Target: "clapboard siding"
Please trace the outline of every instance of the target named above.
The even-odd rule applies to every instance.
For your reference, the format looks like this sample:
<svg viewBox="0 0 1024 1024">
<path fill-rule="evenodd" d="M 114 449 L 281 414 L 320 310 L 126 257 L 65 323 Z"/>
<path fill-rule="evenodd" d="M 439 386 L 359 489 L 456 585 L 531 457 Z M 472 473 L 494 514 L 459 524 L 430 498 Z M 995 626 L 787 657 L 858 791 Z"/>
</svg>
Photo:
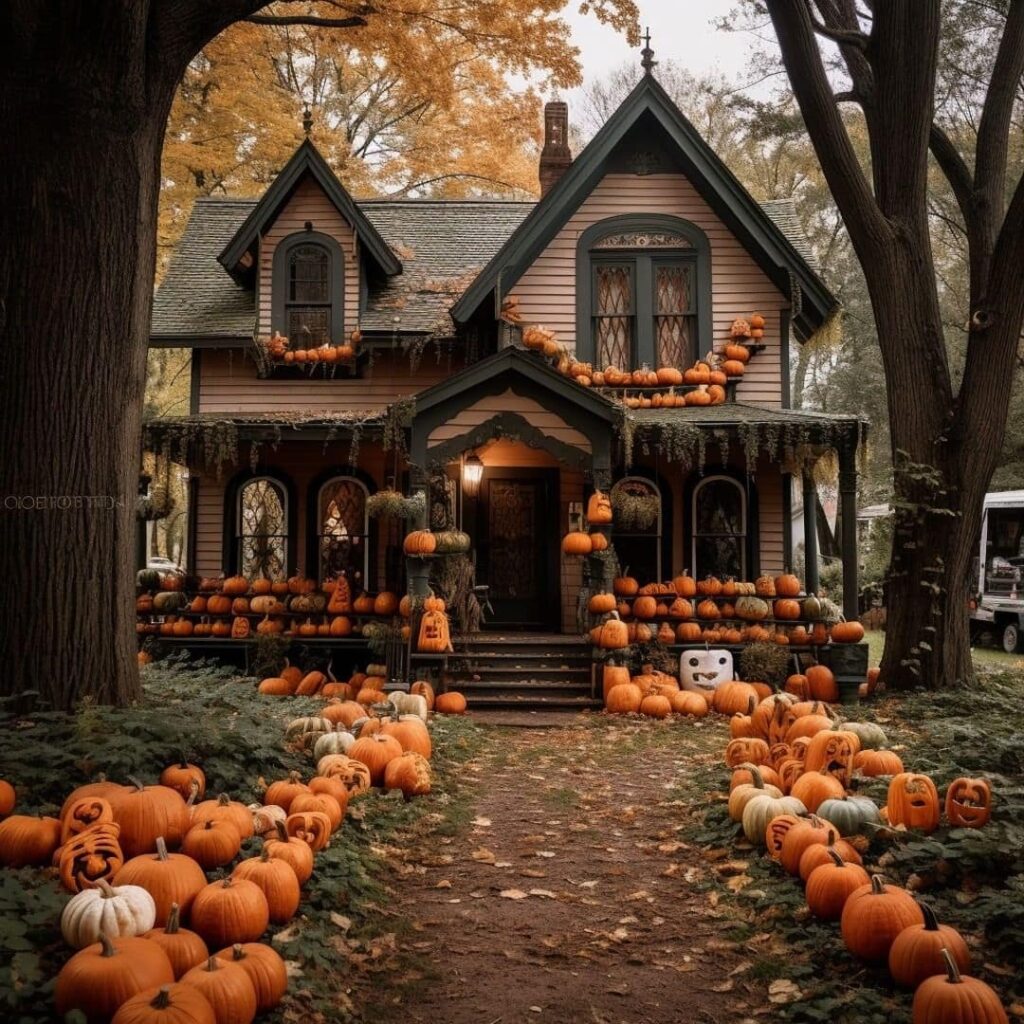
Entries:
<svg viewBox="0 0 1024 1024">
<path fill-rule="evenodd" d="M 561 587 L 562 633 L 567 634 L 579 633 L 577 621 L 577 602 L 579 591 L 583 584 L 583 559 L 578 557 L 570 557 L 560 553 L 561 567 Z M 560 476 L 560 492 L 559 521 L 551 527 L 557 530 L 560 536 L 568 530 L 569 506 L 570 502 L 583 502 L 584 480 L 581 472 L 562 469 Z"/>
<path fill-rule="evenodd" d="M 444 379 L 461 367 L 438 362 L 427 354 L 413 373 L 408 354 L 386 350 L 374 354 L 372 366 L 364 363 L 363 376 L 356 378 L 333 378 L 313 377 L 259 379 L 254 361 L 246 353 L 237 351 L 209 350 L 204 352 L 200 367 L 199 412 L 245 413 L 303 411 L 341 412 L 380 409 L 389 405 L 401 397 L 414 394 Z"/>
<path fill-rule="evenodd" d="M 784 547 L 783 534 L 788 525 L 784 523 L 784 511 L 782 485 L 783 477 L 777 467 L 767 467 L 760 470 L 755 478 L 755 484 L 758 492 L 760 543 L 760 567 L 762 572 L 774 575 L 784 571 Z"/>
<path fill-rule="evenodd" d="M 536 400 L 515 394 L 510 388 L 501 395 L 487 396 L 457 413 L 454 417 L 432 431 L 428 439 L 428 448 L 465 434 L 496 416 L 508 412 L 520 415 L 532 426 L 551 438 L 590 453 L 592 447 L 586 436 L 565 422 L 563 418 L 545 408 Z"/>
<path fill-rule="evenodd" d="M 299 184 L 260 242 L 258 292 L 258 315 L 259 331 L 262 336 L 269 337 L 274 326 L 271 322 L 273 256 L 279 243 L 288 236 L 305 230 L 306 222 L 312 223 L 312 229 L 336 240 L 344 253 L 344 329 L 346 333 L 358 326 L 360 310 L 359 265 L 358 240 L 351 227 L 313 178 L 306 177 Z M 341 338 L 332 340 L 339 345 Z"/>
<path fill-rule="evenodd" d="M 779 311 L 789 305 L 789 299 L 778 290 L 687 179 L 679 174 L 658 174 L 643 176 L 608 174 L 510 290 L 520 298 L 520 310 L 526 322 L 542 324 L 556 331 L 561 341 L 573 348 L 576 334 L 576 245 L 582 231 L 604 218 L 633 213 L 659 213 L 681 217 L 701 227 L 711 244 L 713 333 L 716 348 L 727 339 L 732 321 L 758 310 L 766 317 L 766 349 L 752 358 L 738 389 L 737 399 L 778 406 L 782 404 L 781 348 L 778 333 Z"/>
</svg>

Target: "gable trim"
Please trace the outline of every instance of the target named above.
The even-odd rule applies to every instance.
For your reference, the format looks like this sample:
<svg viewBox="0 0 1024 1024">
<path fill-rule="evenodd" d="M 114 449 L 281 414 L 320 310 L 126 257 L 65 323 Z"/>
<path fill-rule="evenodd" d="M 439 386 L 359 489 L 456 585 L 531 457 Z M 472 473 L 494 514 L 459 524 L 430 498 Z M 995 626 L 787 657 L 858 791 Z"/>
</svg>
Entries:
<svg viewBox="0 0 1024 1024">
<path fill-rule="evenodd" d="M 466 322 L 494 290 L 509 291 L 605 175 L 608 161 L 629 130 L 645 112 L 654 117 L 674 143 L 691 183 L 732 231 L 779 289 L 787 295 L 791 290 L 788 278 L 791 270 L 803 295 L 802 333 L 811 333 L 839 303 L 816 273 L 680 111 L 653 76 L 645 76 L 548 193 L 543 198 L 450 310 L 455 322 Z"/>
<path fill-rule="evenodd" d="M 253 208 L 229 243 L 219 255 L 218 260 L 231 276 L 237 279 L 242 276 L 238 271 L 239 264 L 245 254 L 260 238 L 305 174 L 310 174 L 366 247 L 367 253 L 379 266 L 386 275 L 392 276 L 401 272 L 403 266 L 391 249 L 359 208 L 311 141 L 306 139 Z"/>
</svg>

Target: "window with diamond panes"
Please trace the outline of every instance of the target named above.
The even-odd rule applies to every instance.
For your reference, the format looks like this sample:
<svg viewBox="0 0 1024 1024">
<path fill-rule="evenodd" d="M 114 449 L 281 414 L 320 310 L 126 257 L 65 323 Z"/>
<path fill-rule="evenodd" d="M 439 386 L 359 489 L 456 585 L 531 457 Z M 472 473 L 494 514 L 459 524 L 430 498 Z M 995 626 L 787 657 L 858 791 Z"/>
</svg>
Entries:
<svg viewBox="0 0 1024 1024">
<path fill-rule="evenodd" d="M 295 245 L 288 254 L 288 275 L 285 307 L 286 311 L 287 334 L 294 347 L 314 347 L 330 342 L 331 304 L 331 255 L 323 246 L 315 244 Z"/>
<path fill-rule="evenodd" d="M 696 311 L 693 299 L 693 263 L 677 261 L 669 262 L 655 261 L 653 269 L 654 301 L 654 339 L 657 365 L 681 368 L 693 361 L 694 341 L 696 334 Z"/>
<path fill-rule="evenodd" d="M 625 368 L 634 365 L 634 273 L 630 263 L 596 262 L 595 267 L 594 296 L 595 306 L 594 315 L 595 349 L 597 356 L 597 364 L 601 369 L 610 366 Z"/>
<path fill-rule="evenodd" d="M 267 477 L 258 477 L 246 482 L 238 491 L 238 572 L 248 578 L 262 577 L 282 580 L 287 575 L 288 525 L 287 497 L 284 487 L 277 481 Z"/>
<path fill-rule="evenodd" d="M 368 521 L 366 509 L 367 489 L 359 480 L 349 477 L 338 477 L 327 482 L 319 490 L 319 526 L 318 543 L 320 580 L 328 579 L 344 573 L 353 586 L 358 580 L 366 587 L 368 560 Z"/>
</svg>

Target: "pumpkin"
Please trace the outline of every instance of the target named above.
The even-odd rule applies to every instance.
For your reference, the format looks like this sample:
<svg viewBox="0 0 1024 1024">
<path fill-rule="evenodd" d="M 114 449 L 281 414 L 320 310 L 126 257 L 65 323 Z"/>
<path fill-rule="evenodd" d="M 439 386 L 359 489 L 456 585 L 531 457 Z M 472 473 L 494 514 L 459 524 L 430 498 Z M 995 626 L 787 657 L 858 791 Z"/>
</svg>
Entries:
<svg viewBox="0 0 1024 1024">
<path fill-rule="evenodd" d="M 270 946 L 259 943 L 234 944 L 230 949 L 224 949 L 215 954 L 216 958 L 229 961 L 243 969 L 248 975 L 255 989 L 257 1000 L 257 1013 L 262 1014 L 276 1007 L 286 993 L 288 985 L 287 969 L 281 956 Z"/>
<path fill-rule="evenodd" d="M 417 642 L 418 649 L 425 652 L 443 652 L 452 650 L 449 621 L 443 609 L 443 601 L 441 609 L 434 605 L 428 608 L 425 600 Z"/>
<path fill-rule="evenodd" d="M 651 718 L 662 719 L 666 718 L 672 713 L 672 707 L 668 697 L 657 693 L 644 696 L 641 702 L 639 710 L 641 714 Z"/>
<path fill-rule="evenodd" d="M 421 754 L 411 750 L 387 762 L 384 774 L 384 787 L 388 790 L 400 790 L 406 799 L 419 795 L 429 794 L 431 790 L 431 771 L 429 761 Z"/>
<path fill-rule="evenodd" d="M 892 778 L 889 785 L 887 797 L 887 821 L 893 825 L 903 825 L 908 828 L 931 833 L 938 827 L 940 818 L 940 805 L 937 790 L 933 781 L 927 775 L 910 773 L 899 773 Z"/>
<path fill-rule="evenodd" d="M 949 1024 L 952 1020 L 962 1024 L 1008 1024 L 1008 1018 L 997 993 L 982 981 L 961 973 L 954 958 L 947 949 L 942 951 L 946 973 L 932 976 L 922 982 L 915 993 L 912 1008 L 912 1024 Z"/>
<path fill-rule="evenodd" d="M 758 698 L 757 691 L 748 683 L 737 681 L 729 681 L 722 684 L 714 691 L 713 706 L 716 711 L 722 714 L 734 714 L 749 706 L 750 697 Z"/>
<path fill-rule="evenodd" d="M 290 836 L 285 822 L 277 822 L 275 837 L 266 839 L 263 848 L 271 859 L 281 859 L 291 867 L 301 887 L 311 876 L 314 864 L 314 853 L 310 846 L 303 839 Z"/>
<path fill-rule="evenodd" d="M 138 937 L 112 937 L 102 934 L 98 942 L 82 949 L 68 960 L 57 975 L 55 990 L 55 1007 L 57 1016 L 61 1018 L 75 1010 L 81 1013 L 88 1024 L 107 1024 L 123 1004 L 138 993 L 174 983 L 174 975 L 171 963 L 159 945 Z"/>
<path fill-rule="evenodd" d="M 753 622 L 761 621 L 769 616 L 771 608 L 767 601 L 757 596 L 745 595 L 737 598 L 735 605 L 735 613 L 738 618 Z"/>
<path fill-rule="evenodd" d="M 815 869 L 824 864 L 832 863 L 831 853 L 836 852 L 847 863 L 862 865 L 863 861 L 860 854 L 847 840 L 838 838 L 834 830 L 829 832 L 829 836 L 825 843 L 814 843 L 808 846 L 800 856 L 798 871 L 799 876 L 805 883 Z"/>
<path fill-rule="evenodd" d="M 845 790 L 843 784 L 823 768 L 816 772 L 807 772 L 799 777 L 793 785 L 790 791 L 791 795 L 802 801 L 809 811 L 815 812 L 824 801 L 841 802 L 845 794 Z"/>
<path fill-rule="evenodd" d="M 56 854 L 59 858 L 58 864 L 62 885 L 72 893 L 99 886 L 100 881 L 110 883 L 124 863 L 123 853 L 119 844 L 119 826 L 112 822 L 104 822 L 92 826 L 69 837 Z"/>
<path fill-rule="evenodd" d="M 680 656 L 679 667 L 679 676 L 682 689 L 699 693 L 711 703 L 716 696 L 717 690 L 729 684 L 735 678 L 732 653 L 725 649 L 687 650 Z M 751 690 L 748 699 L 728 713 L 747 710 L 750 696 L 756 697 Z"/>
<path fill-rule="evenodd" d="M 466 699 L 461 693 L 454 691 L 447 692 L 436 696 L 434 704 L 434 711 L 440 714 L 454 714 L 458 715 L 466 713 L 467 705 Z"/>
<path fill-rule="evenodd" d="M 801 591 L 801 583 L 797 576 L 788 573 L 777 576 L 774 581 L 775 591 L 779 597 L 790 598 L 797 597 Z"/>
<path fill-rule="evenodd" d="M 831 921 L 839 920 L 842 916 L 845 905 L 850 896 L 864 885 L 870 885 L 870 879 L 866 871 L 859 865 L 845 862 L 837 852 L 830 850 L 830 863 L 821 864 L 811 872 L 807 881 L 805 894 L 808 907 L 812 914 L 820 920 Z"/>
<path fill-rule="evenodd" d="M 990 820 L 992 808 L 992 796 L 990 784 L 985 779 L 960 777 L 949 783 L 945 797 L 945 813 L 950 826 L 961 828 L 980 828 Z"/>
<path fill-rule="evenodd" d="M 301 794 L 310 792 L 308 785 L 302 783 L 300 772 L 292 771 L 287 779 L 275 781 L 268 786 L 264 793 L 264 804 L 274 804 L 288 811 L 294 798 Z"/>
<path fill-rule="evenodd" d="M 255 987 L 248 973 L 240 966 L 226 959 L 210 956 L 204 963 L 195 967 L 183 976 L 180 984 L 192 987 L 206 999 L 212 1008 L 217 1024 L 251 1024 L 256 1015 L 258 1005 Z"/>
<path fill-rule="evenodd" d="M 318 764 L 318 771 L 321 776 L 336 780 L 344 786 L 352 798 L 370 790 L 372 784 L 369 768 L 362 762 L 343 755 L 330 755 Z M 328 760 L 332 761 L 330 765 L 323 764 Z"/>
<path fill-rule="evenodd" d="M 232 861 L 240 851 L 242 839 L 232 821 L 222 818 L 207 821 L 190 829 L 186 834 L 181 847 L 182 853 L 193 858 L 204 870 L 209 871 L 224 866 Z"/>
<path fill-rule="evenodd" d="M 785 620 L 794 620 L 799 619 L 802 613 L 801 605 L 798 601 L 788 598 L 775 599 L 774 606 L 774 615 L 776 619 Z"/>
<path fill-rule="evenodd" d="M 884 884 L 880 875 L 874 875 L 869 883 L 861 886 L 850 894 L 841 914 L 841 933 L 848 950 L 855 956 L 868 962 L 881 963 L 887 960 L 892 944 L 903 929 L 916 924 L 922 924 L 924 920 L 920 907 L 906 890 Z"/>
<path fill-rule="evenodd" d="M 834 827 L 815 815 L 805 818 L 788 830 L 782 842 L 778 859 L 783 869 L 789 874 L 794 876 L 798 874 L 802 856 L 809 847 L 816 844 L 826 844 L 837 839 Z"/>
<path fill-rule="evenodd" d="M 901 758 L 895 752 L 888 750 L 862 750 L 854 756 L 854 768 L 864 776 L 873 777 L 899 774 L 903 772 L 904 768 Z"/>
<path fill-rule="evenodd" d="M 769 856 L 776 861 L 780 861 L 783 842 L 791 829 L 804 819 L 792 813 L 784 813 L 770 819 L 766 828 L 764 843 Z"/>
<path fill-rule="evenodd" d="M 869 722 L 845 722 L 839 727 L 844 731 L 855 733 L 860 742 L 860 750 L 884 748 L 888 742 L 885 732 L 879 725 Z"/>
<path fill-rule="evenodd" d="M 48 864 L 60 843 L 62 830 L 61 821 L 55 818 L 13 815 L 0 822 L 0 864 L 7 867 L 19 867 Z"/>
<path fill-rule="evenodd" d="M 897 984 L 913 991 L 928 978 L 944 972 L 945 964 L 942 954 L 944 950 L 948 951 L 960 971 L 965 973 L 971 968 L 971 956 L 965 941 L 959 932 L 951 926 L 939 924 L 933 909 L 923 901 L 920 905 L 924 918 L 923 923 L 911 925 L 899 932 L 890 949 L 888 960 L 890 973 Z"/>
<path fill-rule="evenodd" d="M 588 610 L 593 614 L 601 615 L 615 610 L 617 601 L 614 594 L 596 593 L 590 597 L 588 604 Z"/>
<path fill-rule="evenodd" d="M 654 618 L 657 613 L 657 601 L 653 596 L 638 596 L 633 603 L 633 613 L 638 619 L 647 620 Z"/>
<path fill-rule="evenodd" d="M 432 532 L 428 530 L 415 530 L 406 535 L 403 544 L 403 548 L 406 554 L 414 556 L 420 556 L 434 553 L 436 549 L 436 540 Z"/>
<path fill-rule="evenodd" d="M 853 760 L 859 749 L 859 740 L 854 734 L 841 731 L 823 731 L 817 733 L 809 740 L 804 761 L 805 770 L 811 772 L 825 770 L 836 777 L 846 788 L 850 784 L 853 768 Z"/>
<path fill-rule="evenodd" d="M 765 794 L 776 797 L 782 797 L 782 792 L 775 785 L 766 785 L 760 771 L 755 764 L 744 764 L 740 766 L 751 775 L 750 783 L 740 783 L 731 789 L 728 802 L 728 811 L 730 819 L 737 822 L 741 822 L 746 804 L 755 797 Z"/>
<path fill-rule="evenodd" d="M 834 624 L 829 631 L 831 639 L 837 643 L 858 643 L 863 640 L 865 633 L 863 625 L 860 622 L 854 621 L 852 622 L 842 622 Z"/>
<path fill-rule="evenodd" d="M 613 511 L 611 501 L 608 495 L 597 489 L 589 498 L 586 511 L 586 518 L 591 525 L 603 525 L 610 524 L 613 519 Z"/>
<path fill-rule="evenodd" d="M 704 717 L 708 712 L 708 703 L 701 694 L 690 691 L 678 691 L 668 694 L 673 713 L 695 717 Z"/>
<path fill-rule="evenodd" d="M 616 684 L 608 692 L 605 699 L 605 707 L 610 713 L 621 714 L 638 713 L 644 698 L 643 690 L 633 682 Z"/>
<path fill-rule="evenodd" d="M 810 699 L 828 702 L 839 700 L 838 686 L 833 673 L 827 666 L 815 665 L 807 669 L 806 674 Z"/>
<path fill-rule="evenodd" d="M 81 949 L 98 941 L 102 933 L 111 938 L 142 935 L 154 926 L 156 911 L 154 899 L 145 889 L 134 885 L 113 887 L 101 878 L 95 887 L 79 891 L 65 906 L 61 915 L 60 926 L 63 939 L 74 948 Z"/>
<path fill-rule="evenodd" d="M 232 801 L 226 794 L 220 794 L 216 798 L 206 800 L 194 806 L 191 819 L 192 826 L 204 824 L 208 820 L 226 819 L 234 825 L 242 839 L 247 838 L 253 834 L 253 824 L 251 814 L 246 806 L 236 801 Z"/>
<path fill-rule="evenodd" d="M 170 1024 L 217 1024 L 215 1012 L 206 997 L 193 986 L 178 984 L 162 985 L 154 992 L 152 988 L 141 991 L 123 1002 L 111 1019 L 111 1024 L 152 1024 L 166 1021 Z"/>
<path fill-rule="evenodd" d="M 348 801 L 347 790 L 341 801 L 329 793 L 315 793 L 310 792 L 297 795 L 292 802 L 289 814 L 301 814 L 307 812 L 322 812 L 328 817 L 332 832 L 337 830 L 342 822 Z"/>
<path fill-rule="evenodd" d="M 162 772 L 159 780 L 161 785 L 174 789 L 186 800 L 193 796 L 194 786 L 194 800 L 203 800 L 206 790 L 206 780 L 205 775 L 201 768 L 183 761 L 167 766 Z"/>
<path fill-rule="evenodd" d="M 725 749 L 725 764 L 732 768 L 744 763 L 752 763 L 757 764 L 767 761 L 769 754 L 769 746 L 765 740 L 755 737 L 743 737 L 730 740 Z"/>
<path fill-rule="evenodd" d="M 156 853 L 140 855 L 126 862 L 113 878 L 115 886 L 135 885 L 144 888 L 153 898 L 156 909 L 155 925 L 166 926 L 172 905 L 178 904 L 182 914 L 187 914 L 196 895 L 206 884 L 206 878 L 202 870 L 196 862 L 183 854 L 169 853 L 161 836 L 156 842 Z"/>
<path fill-rule="evenodd" d="M 625 623 L 621 621 L 617 613 L 612 612 L 610 616 L 598 629 L 597 646 L 603 649 L 620 649 L 629 646 L 628 629 Z"/>
<path fill-rule="evenodd" d="M 807 810 L 800 801 L 790 796 L 774 797 L 769 794 L 754 796 L 745 806 L 742 818 L 742 826 L 744 834 L 751 843 L 761 847 L 765 845 L 768 826 L 772 819 L 780 815 L 792 814 L 798 816 L 805 814 Z"/>
<path fill-rule="evenodd" d="M 387 722 L 382 727 L 381 732 L 398 740 L 404 753 L 415 752 L 428 759 L 432 756 L 432 744 L 429 731 L 421 718 L 403 715 L 398 722 Z"/>
<path fill-rule="evenodd" d="M 283 925 L 293 917 L 298 908 L 300 900 L 300 885 L 295 871 L 285 859 L 270 856 L 266 843 L 259 856 L 245 859 L 236 866 L 232 874 L 232 878 L 247 880 L 257 885 L 266 897 L 270 922 Z M 328 796 L 323 799 L 334 799 Z"/>
<path fill-rule="evenodd" d="M 590 554 L 593 549 L 592 542 L 590 534 L 580 531 L 570 531 L 563 538 L 561 548 L 564 554 L 572 556 L 582 556 Z"/>
<path fill-rule="evenodd" d="M 313 748 L 314 759 L 318 761 L 327 754 L 346 754 L 355 741 L 355 737 L 347 731 L 338 731 L 336 732 L 323 734 L 318 737 Z"/>
<path fill-rule="evenodd" d="M 305 811 L 289 815 L 286 819 L 285 828 L 289 836 L 300 839 L 308 845 L 314 853 L 328 847 L 332 831 L 330 817 L 321 811 Z"/>
<path fill-rule="evenodd" d="M 206 959 L 209 954 L 206 944 L 198 934 L 180 926 L 180 909 L 177 904 L 172 904 L 165 926 L 152 929 L 145 934 L 145 938 L 156 943 L 164 950 L 171 962 L 175 978 L 179 979 L 189 970 Z"/>
<path fill-rule="evenodd" d="M 207 885 L 195 896 L 190 913 L 190 925 L 211 947 L 218 948 L 237 942 L 253 941 L 263 934 L 269 924 L 269 907 L 264 893 L 254 882 L 230 877 Z"/>
<path fill-rule="evenodd" d="M 349 752 L 349 757 L 366 765 L 370 769 L 371 780 L 374 785 L 379 785 L 383 782 L 385 770 L 389 761 L 401 755 L 403 751 L 400 743 L 394 737 L 378 734 L 357 740 Z"/>
<path fill-rule="evenodd" d="M 263 805 L 255 803 L 250 804 L 248 808 L 252 815 L 254 834 L 258 836 L 263 837 L 274 832 L 277 822 L 284 822 L 287 816 L 285 811 L 277 805 Z"/>
<path fill-rule="evenodd" d="M 878 806 L 870 798 L 855 795 L 847 797 L 828 798 L 822 801 L 815 811 L 819 816 L 835 825 L 841 836 L 849 836 L 863 833 L 866 826 L 879 824 L 881 820 Z"/>
</svg>

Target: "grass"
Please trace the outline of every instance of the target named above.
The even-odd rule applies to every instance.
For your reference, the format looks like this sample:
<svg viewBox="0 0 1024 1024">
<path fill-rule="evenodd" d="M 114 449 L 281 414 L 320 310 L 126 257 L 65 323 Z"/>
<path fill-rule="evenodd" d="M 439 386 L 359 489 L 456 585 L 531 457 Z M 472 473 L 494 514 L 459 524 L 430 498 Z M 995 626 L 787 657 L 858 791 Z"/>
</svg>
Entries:
<svg viewBox="0 0 1024 1024">
<path fill-rule="evenodd" d="M 168 661 L 149 666 L 143 673 L 145 705 L 121 710 L 84 706 L 74 715 L 48 713 L 0 715 L 4 744 L 4 777 L 17 786 L 19 813 L 55 814 L 68 791 L 102 773 L 117 781 L 132 775 L 153 784 L 166 764 L 183 755 L 205 768 L 211 793 L 225 792 L 246 803 L 259 799 L 264 784 L 294 769 L 308 776 L 313 770 L 310 754 L 284 747 L 284 728 L 289 719 L 315 711 L 316 700 L 257 696 L 253 681 L 207 665 Z M 426 829 L 432 835 L 453 834 L 464 828 L 471 815 L 470 790 L 462 781 L 462 768 L 484 744 L 482 733 L 466 720 L 439 718 L 434 721 L 433 793 L 407 803 L 397 794 L 374 792 L 352 802 L 342 830 L 317 858 L 315 873 L 305 889 L 299 915 L 284 928 L 272 928 L 270 940 L 284 958 L 302 968 L 280 1008 L 261 1020 L 351 1020 L 355 1015 L 345 996 L 346 982 L 397 926 L 385 910 L 394 876 L 385 853 Z M 68 897 L 58 884 L 53 868 L 0 871 L 0 1021 L 23 1024 L 51 1021 L 54 976 L 71 952 L 59 934 L 59 915 Z M 258 854 L 259 840 L 248 840 L 241 856 Z"/>
<path fill-rule="evenodd" d="M 975 666 L 980 669 L 1018 673 L 1024 678 L 1024 656 L 1017 654 L 1008 654 L 998 648 L 989 646 L 975 646 L 972 651 Z M 866 639 L 869 645 L 869 664 L 878 665 L 881 661 L 885 640 L 885 633 L 879 629 L 866 632 Z"/>
</svg>

